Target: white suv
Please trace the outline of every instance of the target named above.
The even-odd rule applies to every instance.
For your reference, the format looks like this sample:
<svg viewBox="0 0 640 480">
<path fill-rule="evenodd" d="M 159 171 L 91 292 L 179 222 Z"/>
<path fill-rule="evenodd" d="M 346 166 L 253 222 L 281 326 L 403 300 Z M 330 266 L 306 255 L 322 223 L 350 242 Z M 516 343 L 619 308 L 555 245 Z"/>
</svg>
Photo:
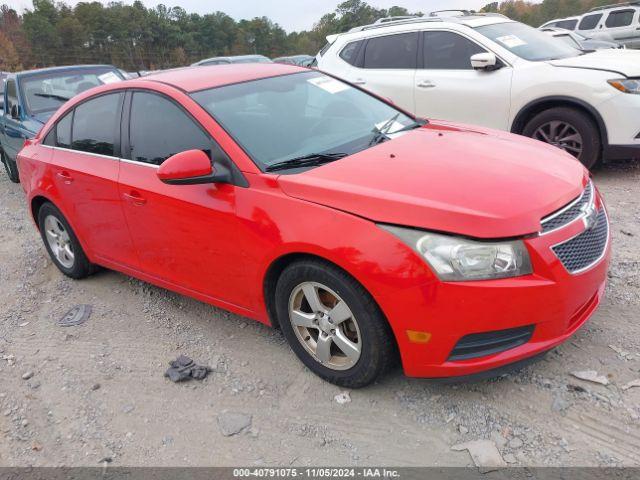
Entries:
<svg viewBox="0 0 640 480">
<path fill-rule="evenodd" d="M 401 107 L 419 116 L 481 125 L 527 135 L 563 148 L 591 168 L 599 159 L 640 158 L 640 52 L 625 50 L 604 50 L 586 54 L 552 38 L 540 31 L 496 14 L 463 14 L 455 16 L 439 16 L 433 13 L 427 17 L 392 19 L 383 19 L 371 25 L 356 28 L 347 33 L 327 37 L 328 43 L 317 56 L 317 67 L 389 99 Z"/>
</svg>

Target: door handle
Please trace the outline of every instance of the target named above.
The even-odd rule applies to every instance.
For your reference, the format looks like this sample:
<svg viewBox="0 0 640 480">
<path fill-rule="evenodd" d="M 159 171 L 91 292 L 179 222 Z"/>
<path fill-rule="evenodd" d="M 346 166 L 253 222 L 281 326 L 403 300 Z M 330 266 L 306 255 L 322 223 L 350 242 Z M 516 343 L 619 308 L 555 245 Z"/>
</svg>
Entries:
<svg viewBox="0 0 640 480">
<path fill-rule="evenodd" d="M 423 80 L 417 84 L 417 87 L 422 88 L 435 88 L 436 86 L 432 81 L 428 80 Z"/>
<path fill-rule="evenodd" d="M 73 178 L 67 171 L 57 172 L 57 176 L 62 179 L 65 184 L 70 184 L 73 182 Z"/>
<path fill-rule="evenodd" d="M 367 81 L 361 78 L 359 78 L 353 81 L 354 86 L 355 85 L 366 85 Z"/>
<path fill-rule="evenodd" d="M 137 206 L 142 206 L 146 204 L 147 200 L 141 196 L 138 192 L 133 191 L 129 193 L 124 193 L 123 196 L 124 198 L 132 203 Z"/>
</svg>

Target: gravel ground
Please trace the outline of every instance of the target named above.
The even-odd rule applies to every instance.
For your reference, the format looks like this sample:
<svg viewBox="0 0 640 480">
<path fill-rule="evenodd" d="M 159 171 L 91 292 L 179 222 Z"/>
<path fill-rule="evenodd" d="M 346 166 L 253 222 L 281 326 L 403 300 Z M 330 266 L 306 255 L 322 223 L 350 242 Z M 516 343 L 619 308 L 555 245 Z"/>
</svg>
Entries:
<svg viewBox="0 0 640 480">
<path fill-rule="evenodd" d="M 93 466 L 106 463 L 116 466 L 345 465 L 437 466 L 473 465 L 471 454 L 451 447 L 474 440 L 489 440 L 481 445 L 495 445 L 506 463 L 514 465 L 640 466 L 640 387 L 623 389 L 628 382 L 640 378 L 640 254 L 640 163 L 619 163 L 602 168 L 594 177 L 608 203 L 613 230 L 614 254 L 606 300 L 591 321 L 569 341 L 546 356 L 543 361 L 499 379 L 473 384 L 445 385 L 404 377 L 399 370 L 388 375 L 378 384 L 363 390 L 345 392 L 318 379 L 298 362 L 278 332 L 254 322 L 114 272 L 104 271 L 85 281 L 75 281 L 63 277 L 50 262 L 27 213 L 22 190 L 0 174 L 0 392 L 0 466 Z M 174 384 L 163 376 L 168 361 L 183 353 L 215 369 L 205 380 Z M 63 328 L 56 321 L 77 304 L 91 304 L 94 311 L 85 325 Z M 609 385 L 576 379 L 570 373 L 579 370 L 596 370 Z"/>
</svg>

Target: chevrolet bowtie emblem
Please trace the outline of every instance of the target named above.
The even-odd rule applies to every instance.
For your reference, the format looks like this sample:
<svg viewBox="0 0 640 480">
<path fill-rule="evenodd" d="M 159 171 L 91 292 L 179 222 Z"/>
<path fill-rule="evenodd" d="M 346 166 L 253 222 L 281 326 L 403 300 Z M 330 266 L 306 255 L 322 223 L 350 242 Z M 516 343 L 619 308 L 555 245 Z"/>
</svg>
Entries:
<svg viewBox="0 0 640 480">
<path fill-rule="evenodd" d="M 596 209 L 594 204 L 584 205 L 581 209 L 583 214 L 583 220 L 586 230 L 591 230 L 596 224 L 598 218 Z"/>
</svg>

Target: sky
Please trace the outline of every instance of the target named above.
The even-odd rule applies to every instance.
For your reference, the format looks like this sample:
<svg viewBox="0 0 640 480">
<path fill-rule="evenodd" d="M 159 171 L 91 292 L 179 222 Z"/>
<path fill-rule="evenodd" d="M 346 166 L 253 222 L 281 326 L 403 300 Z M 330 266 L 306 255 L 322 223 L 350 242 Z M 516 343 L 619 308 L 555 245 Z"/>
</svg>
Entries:
<svg viewBox="0 0 640 480">
<path fill-rule="evenodd" d="M 265 16 L 279 24 L 287 31 L 296 31 L 310 29 L 313 25 L 322 15 L 333 11 L 342 0 L 171 0 L 142 0 L 146 6 L 155 6 L 162 3 L 170 7 L 179 5 L 189 12 L 193 12 L 202 14 L 217 11 L 224 12 L 237 20 Z M 427 12 L 444 9 L 466 9 L 477 10 L 493 0 L 366 0 L 369 4 L 378 8 L 387 8 L 396 5 L 406 8 L 410 11 L 418 11 Z M 32 8 L 31 0 L 4 0 L 3 2 L 20 12 L 27 8 Z M 79 0 L 63 0 L 66 4 L 75 5 Z M 132 3 L 132 1 L 126 0 L 124 3 Z M 106 4 L 106 0 L 101 1 Z"/>
</svg>

